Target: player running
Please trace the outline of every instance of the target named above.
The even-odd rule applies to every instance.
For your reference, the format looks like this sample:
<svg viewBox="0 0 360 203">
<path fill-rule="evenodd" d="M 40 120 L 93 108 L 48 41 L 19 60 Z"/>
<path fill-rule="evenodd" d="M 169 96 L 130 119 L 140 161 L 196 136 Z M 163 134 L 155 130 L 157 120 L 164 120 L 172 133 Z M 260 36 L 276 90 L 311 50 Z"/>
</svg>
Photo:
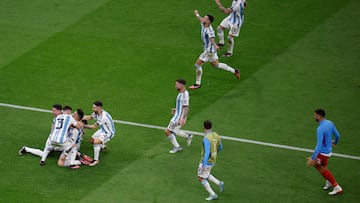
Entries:
<svg viewBox="0 0 360 203">
<path fill-rule="evenodd" d="M 309 166 L 314 166 L 326 180 L 326 185 L 322 188 L 325 190 L 331 189 L 329 188 L 334 187 L 332 191 L 327 194 L 331 195 L 335 195 L 340 193 L 343 191 L 340 185 L 336 181 L 332 174 L 328 169 L 328 160 L 332 154 L 332 147 L 335 147 L 337 145 L 340 135 L 332 121 L 325 119 L 325 111 L 322 109 L 317 109 L 314 113 L 314 117 L 317 123 L 319 121 L 319 125 L 317 129 L 317 143 L 314 151 L 312 156 L 308 158 L 306 165 Z M 334 142 L 332 142 L 332 135 L 336 136 Z"/>
<path fill-rule="evenodd" d="M 235 69 L 231 67 L 224 63 L 220 63 L 218 60 L 217 49 L 220 48 L 216 45 L 215 40 L 215 34 L 211 24 L 213 22 L 214 18 L 214 17 L 208 14 L 203 17 L 200 16 L 198 10 L 194 10 L 194 14 L 196 17 L 201 23 L 201 38 L 203 42 L 204 47 L 204 51 L 203 52 L 196 61 L 195 63 L 196 71 L 196 80 L 195 84 L 190 86 L 192 90 L 201 88 L 202 66 L 205 62 L 209 62 L 211 63 L 213 67 L 222 69 L 230 72 L 234 74 L 238 80 L 240 77 L 240 73 L 238 69 Z"/>
<path fill-rule="evenodd" d="M 244 22 L 244 10 L 247 5 L 246 0 L 233 0 L 230 8 L 226 8 L 221 4 L 220 0 L 215 0 L 216 3 L 221 11 L 226 14 L 229 14 L 226 18 L 225 17 L 217 28 L 218 38 L 219 36 L 219 41 L 218 46 L 224 46 L 225 42 L 224 41 L 224 29 L 228 29 L 229 30 L 228 37 L 228 42 L 229 44 L 228 49 L 226 53 L 221 56 L 224 57 L 230 57 L 233 55 L 234 41 L 234 37 L 238 37 L 240 32 L 241 27 Z"/>
<path fill-rule="evenodd" d="M 54 104 L 52 108 L 52 113 L 54 116 L 53 123 L 51 129 L 51 133 L 53 130 L 53 128 L 56 116 L 61 114 L 62 113 L 71 115 L 72 108 L 69 106 L 65 106 L 62 108 L 63 107 L 59 104 Z M 22 156 L 26 153 L 30 153 L 36 156 L 42 157 L 43 155 L 43 151 L 39 149 L 24 146 L 19 150 L 18 154 L 21 156 Z M 51 149 L 51 151 L 61 151 L 61 149 L 52 146 L 50 140 L 49 141 L 50 134 L 45 144 L 44 150 L 48 148 L 49 149 Z"/>
<path fill-rule="evenodd" d="M 92 108 L 93 112 L 92 114 L 88 116 L 84 116 L 84 120 L 88 120 L 95 119 L 96 121 L 97 122 L 91 125 L 84 125 L 85 128 L 93 129 L 100 128 L 92 135 L 91 142 L 93 144 L 94 152 L 94 159 L 90 166 L 94 166 L 98 164 L 99 164 L 99 157 L 101 148 L 105 148 L 108 141 L 112 140 L 115 134 L 115 126 L 112 118 L 110 114 L 103 109 L 103 103 L 100 101 L 95 101 Z"/>
<path fill-rule="evenodd" d="M 210 195 L 206 200 L 210 201 L 216 199 L 218 197 L 211 187 L 208 181 L 209 180 L 219 186 L 221 194 L 224 192 L 224 182 L 217 179 L 211 174 L 211 170 L 213 166 L 215 166 L 216 161 L 218 152 L 222 150 L 222 145 L 221 140 L 219 136 L 216 132 L 212 132 L 212 122 L 207 119 L 204 123 L 204 129 L 205 135 L 202 142 L 202 151 L 201 158 L 198 169 L 198 179 L 204 187 L 206 191 L 208 191 Z"/>
<path fill-rule="evenodd" d="M 183 79 L 177 79 L 175 85 L 176 90 L 179 92 L 176 101 L 176 108 L 172 109 L 172 112 L 173 116 L 169 123 L 168 127 L 165 130 L 165 134 L 173 145 L 173 149 L 168 152 L 173 154 L 178 152 L 182 150 L 182 148 L 177 141 L 175 135 L 177 135 L 183 137 L 187 139 L 187 145 L 190 146 L 192 141 L 193 135 L 189 134 L 182 130 L 179 129 L 186 124 L 187 117 L 189 110 L 189 94 L 187 90 L 186 89 L 186 81 Z"/>
</svg>

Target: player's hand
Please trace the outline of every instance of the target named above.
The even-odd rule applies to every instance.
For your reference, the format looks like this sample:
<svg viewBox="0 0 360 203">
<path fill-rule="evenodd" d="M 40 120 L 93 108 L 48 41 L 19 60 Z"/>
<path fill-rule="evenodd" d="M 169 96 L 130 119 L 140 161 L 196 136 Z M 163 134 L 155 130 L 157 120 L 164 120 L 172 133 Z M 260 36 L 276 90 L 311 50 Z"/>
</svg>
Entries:
<svg viewBox="0 0 360 203">
<path fill-rule="evenodd" d="M 181 126 L 185 125 L 186 121 L 186 119 L 182 118 L 181 118 L 179 122 L 179 123 Z"/>
<path fill-rule="evenodd" d="M 171 114 L 174 115 L 176 111 L 176 108 L 172 108 Z"/>
<path fill-rule="evenodd" d="M 309 166 L 314 166 L 316 164 L 315 160 L 312 160 L 310 156 L 309 158 L 308 156 L 306 164 L 309 168 Z"/>
<path fill-rule="evenodd" d="M 220 47 L 215 44 L 214 46 L 217 51 L 219 48 Z"/>
<path fill-rule="evenodd" d="M 334 143 L 332 143 L 332 147 L 336 147 L 336 144 Z"/>
<path fill-rule="evenodd" d="M 198 9 L 197 11 L 195 8 L 194 13 L 195 16 L 199 15 Z"/>
</svg>

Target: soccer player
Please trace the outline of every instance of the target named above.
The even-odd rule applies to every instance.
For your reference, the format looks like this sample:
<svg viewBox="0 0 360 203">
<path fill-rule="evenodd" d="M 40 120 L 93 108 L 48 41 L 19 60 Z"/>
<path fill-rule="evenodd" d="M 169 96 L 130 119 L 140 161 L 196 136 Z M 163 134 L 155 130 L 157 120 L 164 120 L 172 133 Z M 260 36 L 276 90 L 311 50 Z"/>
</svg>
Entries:
<svg viewBox="0 0 360 203">
<path fill-rule="evenodd" d="M 83 126 L 81 122 L 74 121 L 76 120 L 71 116 L 73 115 L 65 114 L 60 114 L 55 117 L 55 122 L 54 122 L 52 131 L 50 134 L 49 138 L 52 147 L 58 147 L 61 151 L 66 152 L 70 152 L 72 143 L 69 141 L 68 136 L 68 132 L 71 126 L 79 129 Z M 42 157 L 40 163 L 41 166 L 45 165 L 45 161 L 52 148 L 49 147 L 44 149 Z"/>
<path fill-rule="evenodd" d="M 195 84 L 190 86 L 192 90 L 201 88 L 202 66 L 205 62 L 209 62 L 211 63 L 213 67 L 222 69 L 230 72 L 234 74 L 238 80 L 240 77 L 240 73 L 238 69 L 235 69 L 231 67 L 224 63 L 220 63 L 218 60 L 217 49 L 220 48 L 216 45 L 215 40 L 215 34 L 211 24 L 213 22 L 214 18 L 213 16 L 208 14 L 203 17 L 201 17 L 198 11 L 199 10 L 194 10 L 194 14 L 196 17 L 201 23 L 201 38 L 203 42 L 204 47 L 204 51 L 203 52 L 196 61 L 195 63 L 196 71 L 196 80 Z"/>
<path fill-rule="evenodd" d="M 331 195 L 335 195 L 340 193 L 343 191 L 341 187 L 337 182 L 332 174 L 328 169 L 328 160 L 332 153 L 332 147 L 335 147 L 337 145 L 340 135 L 333 122 L 329 120 L 325 119 L 325 111 L 322 109 L 317 109 L 314 113 L 314 118 L 319 124 L 317 131 L 317 143 L 314 151 L 312 156 L 308 158 L 306 165 L 309 166 L 314 166 L 326 180 L 326 185 L 322 188 L 325 190 L 331 189 L 329 188 L 334 187 L 332 191 L 327 194 Z M 334 142 L 332 142 L 332 135 L 336 136 Z"/>
<path fill-rule="evenodd" d="M 52 113 L 54 117 L 51 129 L 51 133 L 53 131 L 55 120 L 56 116 L 57 116 L 63 113 L 70 114 L 71 114 L 72 108 L 69 106 L 64 106 L 64 108 L 59 104 L 54 104 L 52 107 Z M 21 156 L 25 154 L 26 153 L 30 153 L 37 156 L 42 157 L 44 153 L 43 152 L 42 150 L 25 146 L 24 146 L 19 150 L 18 154 Z M 49 149 L 52 151 L 59 151 L 60 149 L 52 146 L 50 140 L 49 141 L 50 134 L 45 144 L 44 151 L 45 149 Z M 69 112 L 70 110 L 70 113 Z"/>
<path fill-rule="evenodd" d="M 202 157 L 199 164 L 198 171 L 198 179 L 205 189 L 210 195 L 206 200 L 210 201 L 216 199 L 218 197 L 211 187 L 208 181 L 209 180 L 219 186 L 221 194 L 224 192 L 224 182 L 217 179 L 211 174 L 211 170 L 216 162 L 218 152 L 222 150 L 222 145 L 220 137 L 217 133 L 212 131 L 212 122 L 207 119 L 204 123 L 204 129 L 205 135 L 202 142 Z"/>
<path fill-rule="evenodd" d="M 84 125 L 85 128 L 93 129 L 100 128 L 92 135 L 91 142 L 93 144 L 94 152 L 94 159 L 90 166 L 94 166 L 98 164 L 99 164 L 99 156 L 101 148 L 105 148 L 106 146 L 105 144 L 113 138 L 115 134 L 115 126 L 112 118 L 110 114 L 103 109 L 103 103 L 100 101 L 95 101 L 93 104 L 92 108 L 93 112 L 92 114 L 88 116 L 84 116 L 84 120 L 88 120 L 95 119 L 96 121 L 97 122 L 91 125 Z"/>
<path fill-rule="evenodd" d="M 228 37 L 228 45 L 229 43 L 228 49 L 226 53 L 221 56 L 224 57 L 230 57 L 233 55 L 234 41 L 234 37 L 238 37 L 240 32 L 240 29 L 244 21 L 244 9 L 247 5 L 246 0 L 233 0 L 230 8 L 226 8 L 221 4 L 220 0 L 215 0 L 216 3 L 221 11 L 226 14 L 230 14 L 227 17 L 222 20 L 221 24 L 217 27 L 217 31 L 219 39 L 218 47 L 219 46 L 224 46 L 225 42 L 224 41 L 224 29 L 228 29 L 229 30 Z"/>
<path fill-rule="evenodd" d="M 179 129 L 186 124 L 187 117 L 189 110 L 189 94 L 187 90 L 186 89 L 186 81 L 183 79 L 177 79 L 175 85 L 176 90 L 179 92 L 176 101 L 176 108 L 173 108 L 172 111 L 173 116 L 169 123 L 168 127 L 165 130 L 165 134 L 173 145 L 173 149 L 168 152 L 173 154 L 178 152 L 182 150 L 182 148 L 177 141 L 175 135 L 181 136 L 182 137 L 187 138 L 187 145 L 190 146 L 192 141 L 193 135 L 189 134 L 182 130 Z"/>
</svg>

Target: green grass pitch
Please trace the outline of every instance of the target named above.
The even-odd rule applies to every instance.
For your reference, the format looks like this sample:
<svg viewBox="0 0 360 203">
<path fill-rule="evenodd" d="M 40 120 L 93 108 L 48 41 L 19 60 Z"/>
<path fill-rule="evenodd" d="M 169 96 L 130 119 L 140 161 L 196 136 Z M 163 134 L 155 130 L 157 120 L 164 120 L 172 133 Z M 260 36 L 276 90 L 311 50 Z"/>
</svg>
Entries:
<svg viewBox="0 0 360 203">
<path fill-rule="evenodd" d="M 1 0 L 0 8 L 0 102 L 49 109 L 53 103 L 69 104 L 75 108 L 80 107 L 90 114 L 92 101 L 99 99 L 103 101 L 106 109 L 116 119 L 162 126 L 166 126 L 177 94 L 174 88 L 174 79 L 184 77 L 189 83 L 193 83 L 195 78 L 194 62 L 201 52 L 200 25 L 193 15 L 193 9 L 199 9 L 201 14 L 211 13 L 215 16 L 214 29 L 225 16 L 217 8 L 213 0 L 154 1 L 68 0 L 48 0 L 18 1 Z M 213 119 L 214 130 L 223 135 L 312 149 L 315 145 L 315 130 L 317 125 L 312 118 L 313 109 L 321 107 L 328 111 L 328 118 L 335 122 L 341 134 L 340 142 L 333 152 L 360 156 L 360 115 L 360 58 L 360 2 L 355 0 L 332 1 L 326 0 L 249 0 L 240 37 L 235 39 L 235 55 L 231 58 L 219 60 L 241 69 L 242 77 L 240 81 L 230 74 L 213 68 L 208 64 L 204 66 L 203 86 L 199 91 L 190 92 L 190 114 L 185 130 L 202 131 L 202 120 Z M 160 202 L 204 202 L 207 194 L 197 180 L 196 171 L 200 156 L 201 138 L 196 136 L 192 146 L 175 155 L 167 154 L 171 146 L 161 130 L 116 124 L 117 136 L 108 144 L 108 150 L 101 153 L 101 164 L 93 168 L 83 166 L 78 171 L 56 167 L 57 153 L 50 154 L 45 167 L 38 166 L 39 158 L 29 155 L 19 157 L 16 152 L 24 145 L 42 149 L 49 132 L 52 118 L 50 114 L 0 107 L 1 123 L 0 172 L 0 202 Z M 267 147 L 224 140 L 224 148 L 213 171 L 214 175 L 226 182 L 225 193 L 219 196 L 219 202 L 360 202 L 360 161 L 335 157 L 331 158 L 329 167 L 345 191 L 342 195 L 331 197 L 322 191 L 323 179 L 314 169 L 305 167 L 305 159 L 309 153 Z M 94 132 L 88 130 L 81 150 L 92 156 L 92 146 L 85 140 Z M 223 0 L 223 5 L 230 5 L 231 0 Z M 179 142 L 185 146 L 185 141 L 179 138 Z M 220 49 L 219 56 L 226 50 Z"/>
</svg>

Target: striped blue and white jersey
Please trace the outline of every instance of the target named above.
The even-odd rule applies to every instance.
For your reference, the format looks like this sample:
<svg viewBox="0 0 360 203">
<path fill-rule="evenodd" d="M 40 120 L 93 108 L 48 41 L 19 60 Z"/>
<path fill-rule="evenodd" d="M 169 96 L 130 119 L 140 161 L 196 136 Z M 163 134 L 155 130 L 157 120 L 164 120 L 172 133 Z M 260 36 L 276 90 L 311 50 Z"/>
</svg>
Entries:
<svg viewBox="0 0 360 203">
<path fill-rule="evenodd" d="M 233 0 L 232 3 L 231 10 L 232 8 L 232 13 L 230 13 L 228 17 L 229 23 L 237 27 L 240 27 L 244 21 L 244 12 L 245 4 L 246 0 Z"/>
<path fill-rule="evenodd" d="M 81 143 L 79 142 L 82 140 L 84 132 L 84 129 L 82 128 L 78 129 L 76 128 L 70 128 L 69 131 L 68 136 L 71 142 L 75 144 Z"/>
<path fill-rule="evenodd" d="M 210 25 L 207 27 L 204 26 L 202 22 L 201 24 L 201 38 L 203 42 L 204 47 L 204 51 L 212 53 L 215 53 L 216 51 L 216 49 L 214 45 L 212 44 L 210 40 L 211 38 L 215 38 L 215 33 L 211 25 Z"/>
<path fill-rule="evenodd" d="M 92 116 L 92 118 L 96 119 L 96 123 L 100 126 L 100 130 L 111 138 L 115 135 L 115 127 L 114 122 L 110 114 L 104 110 L 103 110 L 100 115 L 96 114 L 93 112 L 91 116 Z"/>
<path fill-rule="evenodd" d="M 59 144 L 64 144 L 68 138 L 68 136 L 69 128 L 72 126 L 78 125 L 74 118 L 70 115 L 65 114 L 61 114 L 55 117 L 55 119 L 54 126 L 50 135 L 50 140 L 52 143 Z"/>
<path fill-rule="evenodd" d="M 176 107 L 174 115 L 172 119 L 173 122 L 178 123 L 180 119 L 182 116 L 184 107 L 188 107 L 189 105 L 189 94 L 187 90 L 186 90 L 183 92 L 178 94 L 176 101 Z"/>
</svg>

